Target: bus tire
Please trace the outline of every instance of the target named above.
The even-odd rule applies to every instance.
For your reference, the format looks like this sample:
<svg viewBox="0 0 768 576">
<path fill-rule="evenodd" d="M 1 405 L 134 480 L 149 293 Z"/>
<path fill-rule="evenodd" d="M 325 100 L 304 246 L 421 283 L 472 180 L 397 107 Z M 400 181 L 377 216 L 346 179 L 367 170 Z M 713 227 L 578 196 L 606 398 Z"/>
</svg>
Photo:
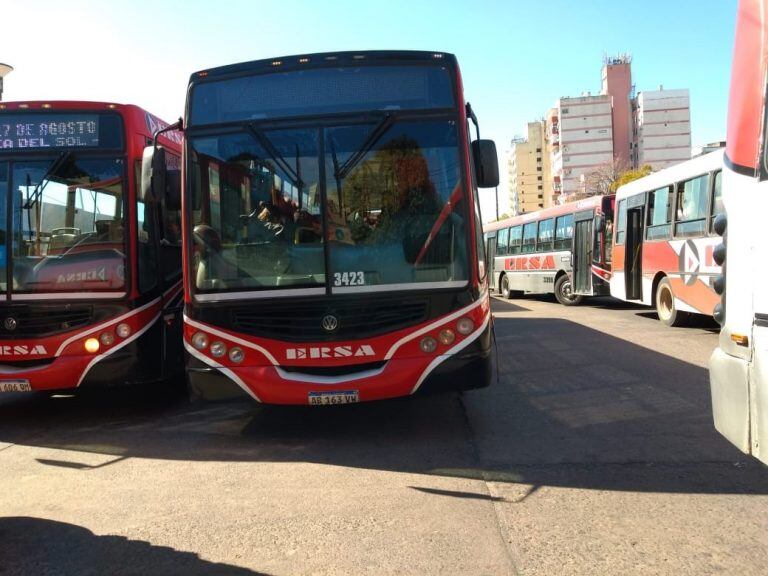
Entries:
<svg viewBox="0 0 768 576">
<path fill-rule="evenodd" d="M 564 274 L 557 278 L 554 288 L 554 293 L 557 300 L 561 305 L 568 306 L 577 305 L 581 303 L 583 299 L 583 296 L 573 294 L 571 280 L 567 274 Z"/>
<path fill-rule="evenodd" d="M 501 278 L 500 283 L 500 293 L 504 299 L 510 299 L 512 296 L 512 291 L 510 288 L 508 275 L 504 274 Z"/>
<path fill-rule="evenodd" d="M 655 306 L 659 320 L 664 324 L 671 327 L 675 327 L 683 325 L 689 317 L 688 313 L 676 310 L 675 299 L 671 284 L 668 278 L 664 277 L 658 283 L 655 293 Z"/>
</svg>

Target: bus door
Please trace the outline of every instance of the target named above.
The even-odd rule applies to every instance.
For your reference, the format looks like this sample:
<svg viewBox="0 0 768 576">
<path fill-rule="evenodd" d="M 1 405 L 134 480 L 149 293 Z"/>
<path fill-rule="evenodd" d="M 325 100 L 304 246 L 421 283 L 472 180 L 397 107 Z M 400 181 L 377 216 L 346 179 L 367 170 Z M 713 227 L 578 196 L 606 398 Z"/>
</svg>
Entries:
<svg viewBox="0 0 768 576">
<path fill-rule="evenodd" d="M 493 272 L 496 253 L 496 237 L 495 233 L 488 235 L 486 241 L 486 253 L 487 263 L 488 269 Z"/>
<path fill-rule="evenodd" d="M 592 295 L 593 290 L 592 281 L 591 265 L 593 257 L 593 220 L 594 212 L 590 210 L 577 213 L 574 218 L 575 223 L 574 238 L 572 248 L 572 272 L 573 290 L 575 294 L 584 295 Z"/>
<path fill-rule="evenodd" d="M 625 282 L 626 298 L 630 300 L 642 300 L 642 251 L 644 227 L 643 227 L 645 208 L 645 196 L 643 194 L 627 198 L 627 209 L 625 255 Z"/>
</svg>

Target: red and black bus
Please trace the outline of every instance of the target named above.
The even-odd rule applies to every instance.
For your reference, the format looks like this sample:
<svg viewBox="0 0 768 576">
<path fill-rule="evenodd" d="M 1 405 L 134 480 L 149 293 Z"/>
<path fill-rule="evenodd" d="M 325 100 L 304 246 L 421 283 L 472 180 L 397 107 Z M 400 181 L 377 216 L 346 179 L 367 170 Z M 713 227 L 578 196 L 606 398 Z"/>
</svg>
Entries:
<svg viewBox="0 0 768 576">
<path fill-rule="evenodd" d="M 181 342 L 181 255 L 180 212 L 167 209 L 164 203 L 146 203 L 137 194 L 143 150 L 165 123 L 137 106 L 86 102 L 0 102 L 0 350 L 0 391 L 51 390 L 152 382 L 172 377 L 184 366 Z M 169 133 L 161 139 L 168 152 L 167 199 L 179 196 L 180 174 L 181 134 Z"/>
<path fill-rule="evenodd" d="M 488 386 L 492 376 L 492 328 L 477 186 L 496 186 L 499 173 L 494 142 L 470 138 L 471 122 L 477 135 L 477 118 L 464 100 L 460 73 L 454 55 L 428 52 L 354 52 L 285 57 L 232 65 L 192 74 L 186 108 L 184 182 L 185 297 L 184 344 L 188 352 L 188 373 L 192 389 L 207 398 L 238 389 L 265 403 L 300 404 L 335 404 L 403 396 L 423 391 Z"/>
</svg>

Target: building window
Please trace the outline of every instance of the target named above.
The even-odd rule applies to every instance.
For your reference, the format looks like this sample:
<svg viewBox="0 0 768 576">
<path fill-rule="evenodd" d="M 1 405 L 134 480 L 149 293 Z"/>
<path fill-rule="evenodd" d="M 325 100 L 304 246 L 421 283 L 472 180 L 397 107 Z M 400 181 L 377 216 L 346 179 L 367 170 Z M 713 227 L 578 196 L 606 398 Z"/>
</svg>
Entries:
<svg viewBox="0 0 768 576">
<path fill-rule="evenodd" d="M 537 190 L 543 190 L 543 186 L 541 185 L 540 184 L 537 188 L 539 189 Z"/>
<path fill-rule="evenodd" d="M 541 166 L 539 166 L 538 168 L 537 166 L 537 171 L 540 172 L 543 170 Z"/>
<path fill-rule="evenodd" d="M 536 148 L 536 153 L 541 153 L 542 149 L 540 148 Z"/>
<path fill-rule="evenodd" d="M 542 157 L 537 157 L 536 160 L 537 162 L 541 162 L 542 161 Z"/>
<path fill-rule="evenodd" d="M 542 176 L 538 176 L 537 179 L 538 181 L 542 181 Z"/>
</svg>

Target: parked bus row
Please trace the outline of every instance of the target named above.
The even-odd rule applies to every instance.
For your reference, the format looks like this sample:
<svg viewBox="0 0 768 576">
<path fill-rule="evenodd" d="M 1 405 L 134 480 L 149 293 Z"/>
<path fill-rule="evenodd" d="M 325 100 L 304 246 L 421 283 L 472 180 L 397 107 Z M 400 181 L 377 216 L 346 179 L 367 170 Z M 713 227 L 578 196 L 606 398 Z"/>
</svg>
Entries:
<svg viewBox="0 0 768 576">
<path fill-rule="evenodd" d="M 507 298 L 524 293 L 553 293 L 562 305 L 581 303 L 583 296 L 610 295 L 621 300 L 655 306 L 660 320 L 670 326 L 680 325 L 689 313 L 712 315 L 718 298 L 713 286 L 721 268 L 714 262 L 713 251 L 720 240 L 714 229 L 715 218 L 722 212 L 722 150 L 670 167 L 620 187 L 615 195 L 597 196 L 488 224 L 485 228 L 485 240 L 493 272 L 493 287 Z"/>
<path fill-rule="evenodd" d="M 157 382 L 178 376 L 183 370 L 183 350 L 181 344 L 181 247 L 179 207 L 145 202 L 137 192 L 144 146 L 151 143 L 155 131 L 166 123 L 137 106 L 86 102 L 0 103 L 0 291 L 0 391 L 22 391 Z M 168 170 L 178 176 L 181 162 L 181 135 L 170 133 L 160 139 L 167 151 Z M 169 178 L 169 196 L 179 195 L 180 178 Z"/>
<path fill-rule="evenodd" d="M 183 347 L 188 353 L 186 370 L 192 390 L 208 398 L 237 392 L 268 403 L 336 404 L 402 396 L 424 391 L 486 387 L 494 377 L 491 312 L 477 188 L 498 185 L 498 166 L 494 142 L 480 139 L 477 118 L 464 97 L 460 72 L 454 55 L 428 52 L 357 52 L 298 56 L 244 63 L 199 72 L 190 76 L 185 120 L 171 127 L 134 106 L 56 102 L 3 104 L 0 113 L 0 228 L 4 228 L 0 256 L 0 283 L 7 296 L 0 304 L 0 390 L 35 390 L 150 381 L 169 377 L 183 366 Z"/>
</svg>

